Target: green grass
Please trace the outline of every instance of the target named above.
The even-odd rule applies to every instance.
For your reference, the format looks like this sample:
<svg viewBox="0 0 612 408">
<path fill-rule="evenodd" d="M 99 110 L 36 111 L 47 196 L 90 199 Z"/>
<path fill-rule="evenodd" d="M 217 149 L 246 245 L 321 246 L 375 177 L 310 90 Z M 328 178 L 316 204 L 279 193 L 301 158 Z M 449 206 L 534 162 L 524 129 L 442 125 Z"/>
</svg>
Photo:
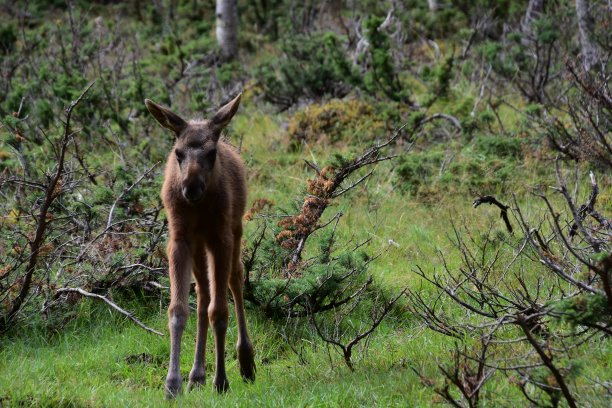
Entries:
<svg viewBox="0 0 612 408">
<path fill-rule="evenodd" d="M 212 336 L 207 344 L 207 384 L 198 390 L 183 394 L 174 401 L 166 401 L 163 397 L 163 386 L 167 369 L 169 349 L 168 339 L 147 333 L 121 318 L 113 315 L 103 306 L 85 301 L 79 317 L 59 334 L 51 336 L 35 329 L 2 340 L 0 344 L 0 401 L 3 406 L 71 406 L 109 407 L 188 406 L 290 406 L 294 407 L 333 406 L 347 407 L 358 406 L 429 406 L 438 399 L 430 389 L 422 386 L 410 367 L 414 366 L 435 380 L 435 364 L 447 362 L 453 342 L 414 323 L 398 322 L 384 325 L 374 337 L 368 352 L 357 356 L 356 372 L 350 372 L 338 354 L 320 344 L 305 347 L 303 357 L 307 364 L 300 364 L 296 355 L 288 349 L 279 334 L 283 324 L 267 321 L 252 311 L 249 316 L 251 333 L 257 352 L 257 381 L 253 384 L 244 384 L 239 376 L 233 344 L 237 335 L 232 317 L 228 334 L 227 366 L 231 392 L 220 396 L 212 391 Z M 575 359 L 584 363 L 583 376 L 592 378 L 610 373 L 612 363 L 609 342 L 596 342 L 590 350 L 576 350 Z M 518 391 L 499 374 L 488 384 L 483 392 L 484 406 L 519 403 Z M 184 380 L 190 371 L 194 350 L 195 321 L 192 314 L 184 335 L 181 370 Z M 149 315 L 146 323 L 165 332 L 166 319 L 163 312 Z M 605 395 L 590 395 L 593 406 L 604 406 Z"/>
<path fill-rule="evenodd" d="M 9 406 L 22 404 L 41 406 L 194 406 L 203 402 L 211 406 L 371 406 L 373 401 L 376 406 L 402 405 L 407 399 L 426 406 L 430 395 L 419 387 L 414 375 L 401 361 L 422 359 L 423 341 L 430 342 L 430 338 L 410 335 L 406 332 L 389 332 L 379 341 L 387 343 L 387 347 L 374 346 L 369 352 L 366 359 L 357 365 L 357 373 L 351 373 L 343 364 L 338 355 L 332 352 L 333 369 L 329 364 L 326 350 L 320 344 L 317 351 L 307 350 L 305 357 L 310 363 L 301 366 L 275 334 L 278 326 L 262 320 L 251 314 L 251 332 L 257 351 L 258 378 L 254 384 L 245 384 L 240 379 L 232 345 L 228 349 L 228 369 L 231 391 L 225 396 L 216 395 L 209 384 L 197 391 L 186 393 L 173 402 L 163 401 L 163 382 L 167 368 L 169 348 L 167 339 L 146 333 L 120 319 L 107 315 L 103 307 L 93 306 L 91 312 L 92 322 L 80 325 L 76 324 L 49 340 L 40 333 L 30 333 L 25 339 L 20 336 L 3 340 L 0 356 L 0 401 Z M 185 379 L 188 375 L 194 351 L 195 320 L 191 318 L 184 336 L 181 370 Z M 165 317 L 161 314 L 148 319 L 147 323 L 157 328 L 164 327 Z M 212 341 L 209 341 L 207 371 L 211 380 Z M 233 325 L 228 332 L 228 340 L 231 345 L 237 336 Z"/>
</svg>

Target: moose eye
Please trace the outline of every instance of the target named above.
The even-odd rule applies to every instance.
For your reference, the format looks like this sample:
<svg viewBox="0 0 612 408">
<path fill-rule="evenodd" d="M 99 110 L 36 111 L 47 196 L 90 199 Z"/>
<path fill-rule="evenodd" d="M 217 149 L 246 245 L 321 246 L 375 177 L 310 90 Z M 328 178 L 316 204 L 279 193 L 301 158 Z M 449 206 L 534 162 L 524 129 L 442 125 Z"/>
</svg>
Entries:
<svg viewBox="0 0 612 408">
<path fill-rule="evenodd" d="M 175 150 L 175 152 L 178 162 L 181 163 L 184 159 L 185 156 L 183 152 L 179 150 Z"/>
</svg>

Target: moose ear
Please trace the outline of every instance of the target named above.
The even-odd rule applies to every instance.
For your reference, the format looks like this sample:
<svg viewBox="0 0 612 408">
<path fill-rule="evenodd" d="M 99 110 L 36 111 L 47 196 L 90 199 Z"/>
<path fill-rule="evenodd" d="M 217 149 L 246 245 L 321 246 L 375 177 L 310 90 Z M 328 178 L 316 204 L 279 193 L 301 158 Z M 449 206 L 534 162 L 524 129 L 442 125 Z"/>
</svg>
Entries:
<svg viewBox="0 0 612 408">
<path fill-rule="evenodd" d="M 145 104 L 148 110 L 162 126 L 174 132 L 177 138 L 178 138 L 182 131 L 187 127 L 187 123 L 180 117 L 171 111 L 167 108 L 157 104 L 149 99 L 145 99 Z"/>
<path fill-rule="evenodd" d="M 211 118 L 210 123 L 218 130 L 220 130 L 226 126 L 227 126 L 230 121 L 236 112 L 239 106 L 242 93 L 240 93 L 233 99 L 225 105 L 219 109 L 215 115 Z"/>
</svg>

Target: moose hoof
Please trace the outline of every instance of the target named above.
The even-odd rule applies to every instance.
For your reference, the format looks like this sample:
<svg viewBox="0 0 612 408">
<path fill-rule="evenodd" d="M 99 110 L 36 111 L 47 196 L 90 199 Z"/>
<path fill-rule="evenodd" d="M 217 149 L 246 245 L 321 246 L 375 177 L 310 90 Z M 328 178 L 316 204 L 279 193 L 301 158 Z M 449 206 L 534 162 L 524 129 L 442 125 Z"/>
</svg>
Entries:
<svg viewBox="0 0 612 408">
<path fill-rule="evenodd" d="M 205 386 L 205 380 L 203 379 L 201 380 L 191 380 L 188 382 L 187 391 L 190 392 L 194 390 L 200 389 L 204 384 Z"/>
<path fill-rule="evenodd" d="M 189 381 L 187 389 L 189 391 L 199 388 L 203 385 L 205 384 L 205 374 L 204 370 L 192 370 L 189 376 Z"/>
<path fill-rule="evenodd" d="M 174 399 L 180 394 L 181 390 L 182 381 L 181 377 L 172 377 L 166 379 L 165 391 L 165 395 L 166 399 Z"/>
<path fill-rule="evenodd" d="M 225 393 L 229 390 L 229 382 L 225 376 L 224 378 L 220 379 L 215 378 L 213 382 L 213 386 L 215 391 L 220 394 Z"/>
<path fill-rule="evenodd" d="M 239 361 L 240 373 L 242 377 L 245 382 L 254 382 L 255 378 L 256 366 L 254 360 L 254 351 L 252 346 L 249 342 L 244 345 L 242 344 L 237 345 L 238 359 Z"/>
</svg>

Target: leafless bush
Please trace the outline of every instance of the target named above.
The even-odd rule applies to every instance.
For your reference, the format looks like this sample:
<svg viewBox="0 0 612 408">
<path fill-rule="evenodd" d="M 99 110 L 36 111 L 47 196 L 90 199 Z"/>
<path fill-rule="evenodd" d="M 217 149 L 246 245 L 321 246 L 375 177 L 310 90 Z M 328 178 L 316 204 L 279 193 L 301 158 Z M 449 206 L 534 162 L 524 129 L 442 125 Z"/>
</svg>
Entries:
<svg viewBox="0 0 612 408">
<path fill-rule="evenodd" d="M 608 86 L 609 74 L 605 72 L 586 72 L 579 69 L 568 61 L 567 65 L 570 87 L 564 92 L 562 108 L 551 107 L 545 111 L 545 115 L 541 118 L 536 118 L 552 148 L 567 158 L 591 163 L 603 169 L 612 169 L 612 137 L 610 131 L 612 124 L 612 97 Z"/>
<path fill-rule="evenodd" d="M 487 366 L 486 362 L 489 357 L 488 352 L 491 345 L 491 337 L 480 337 L 480 343 L 471 354 L 468 350 L 466 345 L 461 351 L 456 343 L 455 350 L 452 354 L 452 359 L 450 363 L 445 365 L 441 364 L 437 366 L 444 376 L 444 381 L 442 385 L 438 385 L 436 381 L 423 375 L 416 368 L 412 367 L 413 371 L 417 374 L 424 385 L 433 388 L 434 392 L 455 407 L 463 407 L 466 403 L 470 408 L 479 406 L 481 389 L 492 376 L 495 370 Z M 462 398 L 462 400 L 454 394 L 451 387 L 457 388 Z"/>
<path fill-rule="evenodd" d="M 494 199 L 502 210 L 510 212 L 520 229 L 519 236 L 509 236 L 501 232 L 495 232 L 493 226 L 482 236 L 475 235 L 466 227 L 453 226 L 453 243 L 461 259 L 460 267 L 450 266 L 445 255 L 441 255 L 444 267 L 443 273 L 431 275 L 419 267 L 415 271 L 434 291 L 411 290 L 408 295 L 411 309 L 429 328 L 464 343 L 463 347 L 456 348 L 452 365 L 439 366 L 447 381 L 443 387 L 433 380 L 428 383 L 437 393 L 454 406 L 478 406 L 477 389 L 496 372 L 505 373 L 516 384 L 531 403 L 538 406 L 557 406 L 563 399 L 570 407 L 578 406 L 581 394 L 596 389 L 610 390 L 605 383 L 593 379 L 586 384 L 574 382 L 580 370 L 579 365 L 573 358 L 578 351 L 596 344 L 598 338 L 605 338 L 611 334 L 612 320 L 610 250 L 612 239 L 611 221 L 595 209 L 598 192 L 594 174 L 590 174 L 591 191 L 584 205 L 578 205 L 579 188 L 577 174 L 573 194 L 569 192 L 561 169 L 557 168 L 558 186 L 554 188 L 565 204 L 566 212 L 560 212 L 546 195 L 537 193 L 547 212 L 534 222 L 527 219 L 515 199 L 512 208 Z M 480 338 L 480 353 L 469 352 L 471 338 Z M 460 401 L 450 390 L 453 386 L 463 397 Z M 458 305 L 461 312 L 452 312 Z"/>
<path fill-rule="evenodd" d="M 374 299 L 370 314 L 370 320 L 365 323 L 361 322 L 359 327 L 352 327 L 346 321 L 353 310 L 364 299 L 354 296 L 355 303 L 344 310 L 336 310 L 330 321 L 323 328 L 317 317 L 314 313 L 310 316 L 311 322 L 318 335 L 324 342 L 334 346 L 341 351 L 346 365 L 351 371 L 355 371 L 352 358 L 353 354 L 353 350 L 362 340 L 366 341 L 392 310 L 396 303 L 405 293 L 407 289 L 403 289 L 397 296 L 390 300 L 380 299 L 381 293 Z M 348 325 L 350 329 L 345 328 Z"/>
</svg>

